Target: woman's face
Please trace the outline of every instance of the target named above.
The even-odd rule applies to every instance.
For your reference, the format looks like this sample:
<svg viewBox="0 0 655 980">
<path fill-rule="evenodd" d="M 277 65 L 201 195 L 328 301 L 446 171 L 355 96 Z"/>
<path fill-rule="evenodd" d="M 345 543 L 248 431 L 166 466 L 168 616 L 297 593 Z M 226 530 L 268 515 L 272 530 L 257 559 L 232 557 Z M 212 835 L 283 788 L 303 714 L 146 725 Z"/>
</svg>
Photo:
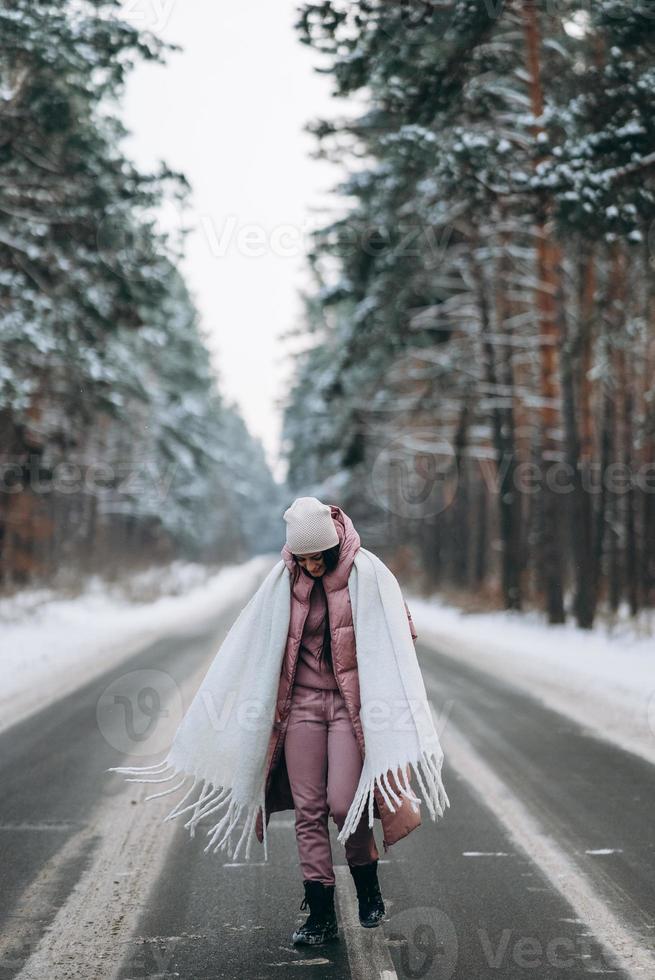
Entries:
<svg viewBox="0 0 655 980">
<path fill-rule="evenodd" d="M 298 554 L 295 556 L 301 566 L 311 575 L 315 577 L 319 577 L 323 575 L 326 569 L 324 558 L 322 552 L 315 552 L 308 554 Z"/>
</svg>

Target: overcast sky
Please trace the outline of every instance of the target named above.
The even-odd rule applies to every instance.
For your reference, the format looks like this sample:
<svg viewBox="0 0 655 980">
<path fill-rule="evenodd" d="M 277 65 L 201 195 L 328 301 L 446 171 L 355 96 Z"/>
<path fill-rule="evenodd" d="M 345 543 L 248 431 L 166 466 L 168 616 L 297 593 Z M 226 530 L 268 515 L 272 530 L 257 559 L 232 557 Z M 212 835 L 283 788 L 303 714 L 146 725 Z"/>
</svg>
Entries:
<svg viewBox="0 0 655 980">
<path fill-rule="evenodd" d="M 124 0 L 124 16 L 184 49 L 168 56 L 167 66 L 140 65 L 133 71 L 125 97 L 123 119 L 133 134 L 125 149 L 142 166 L 150 167 L 162 159 L 185 173 L 193 188 L 192 209 L 186 220 L 192 226 L 183 270 L 211 339 L 212 356 L 225 395 L 238 402 L 250 431 L 261 437 L 276 478 L 284 476 L 277 459 L 281 420 L 275 404 L 289 380 L 288 344 L 279 336 L 300 321 L 299 287 L 307 282 L 303 257 L 308 229 L 320 221 L 319 209 L 328 204 L 328 190 L 340 175 L 335 167 L 309 157 L 316 144 L 301 128 L 311 118 L 343 112 L 343 106 L 329 97 L 330 79 L 312 71 L 318 57 L 298 41 L 293 27 L 296 3 L 289 0 L 244 0 L 238 3 L 211 3 L 201 0 Z M 179 218 L 171 211 L 164 220 L 173 227 Z"/>
</svg>

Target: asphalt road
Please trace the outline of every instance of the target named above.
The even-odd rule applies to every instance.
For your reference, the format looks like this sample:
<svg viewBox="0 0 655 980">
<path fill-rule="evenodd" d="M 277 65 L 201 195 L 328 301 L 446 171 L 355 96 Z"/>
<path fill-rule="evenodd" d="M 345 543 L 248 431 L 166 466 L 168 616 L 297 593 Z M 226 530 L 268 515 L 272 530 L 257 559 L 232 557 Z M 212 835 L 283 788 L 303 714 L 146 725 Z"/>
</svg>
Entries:
<svg viewBox="0 0 655 980">
<path fill-rule="evenodd" d="M 179 820 L 160 826 L 158 816 L 171 810 L 171 798 L 143 803 L 152 786 L 126 783 L 123 776 L 103 771 L 121 760 L 98 720 L 98 701 L 117 676 L 144 669 L 170 675 L 186 706 L 239 609 L 236 605 L 198 632 L 167 637 L 0 736 L 0 864 L 0 980 L 180 977 L 189 980 L 308 977 L 453 978 L 460 980 L 519 980 L 527 977 L 572 980 L 596 976 L 653 980 L 655 889 L 654 835 L 655 775 L 649 764 L 602 741 L 513 688 L 418 643 L 418 650 L 428 693 L 440 722 L 447 759 L 443 778 L 452 803 L 443 820 L 434 825 L 423 806 L 423 825 L 384 854 L 377 822 L 381 885 L 388 918 L 378 930 L 362 930 L 357 923 L 354 889 L 332 826 L 341 940 L 328 946 L 300 950 L 290 943 L 291 931 L 308 914 L 298 909 L 303 896 L 291 811 L 271 817 L 268 864 L 257 841 L 255 864 L 232 863 L 226 855 L 203 854 L 204 833 L 191 839 Z"/>
</svg>

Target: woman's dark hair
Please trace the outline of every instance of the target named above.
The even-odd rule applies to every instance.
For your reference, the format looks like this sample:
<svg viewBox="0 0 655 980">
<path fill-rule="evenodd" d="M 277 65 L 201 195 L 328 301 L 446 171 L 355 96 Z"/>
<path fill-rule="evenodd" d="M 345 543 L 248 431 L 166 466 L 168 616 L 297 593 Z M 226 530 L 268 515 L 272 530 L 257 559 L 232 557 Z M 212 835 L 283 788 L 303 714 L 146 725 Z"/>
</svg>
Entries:
<svg viewBox="0 0 655 980">
<path fill-rule="evenodd" d="M 326 609 L 323 642 L 319 656 L 319 662 L 324 662 L 328 666 L 330 670 L 333 670 L 331 647 L 331 639 L 328 610 L 326 600 Z M 326 572 L 330 572 L 337 566 L 338 562 L 340 547 L 340 542 L 338 544 L 322 552 L 326 568 Z M 299 564 L 296 556 L 294 554 L 294 560 Z"/>
<path fill-rule="evenodd" d="M 325 561 L 326 569 L 329 572 L 333 570 L 338 563 L 338 560 L 340 548 L 340 542 L 334 546 L 322 552 Z"/>
<path fill-rule="evenodd" d="M 332 571 L 337 566 L 340 549 L 340 543 L 337 543 L 336 545 L 321 552 L 325 562 L 327 572 Z M 294 554 L 293 556 L 294 560 L 301 569 L 303 567 L 299 565 L 298 556 Z"/>
</svg>

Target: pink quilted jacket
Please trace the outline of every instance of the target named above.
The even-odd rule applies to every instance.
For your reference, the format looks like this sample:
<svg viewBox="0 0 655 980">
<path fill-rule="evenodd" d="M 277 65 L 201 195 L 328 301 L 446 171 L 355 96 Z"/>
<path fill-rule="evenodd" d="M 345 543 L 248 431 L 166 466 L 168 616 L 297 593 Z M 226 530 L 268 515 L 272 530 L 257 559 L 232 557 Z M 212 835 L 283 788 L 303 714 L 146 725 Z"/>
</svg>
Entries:
<svg viewBox="0 0 655 980">
<path fill-rule="evenodd" d="M 340 542 L 339 560 L 335 569 L 323 578 L 329 613 L 333 668 L 338 685 L 347 707 L 363 759 L 365 746 L 359 711 L 361 706 L 354 631 L 348 584 L 348 578 L 355 555 L 360 546 L 360 538 L 349 517 L 338 506 L 330 505 Z M 281 552 L 291 577 L 291 603 L 289 631 L 281 670 L 275 718 L 269 742 L 266 766 L 265 798 L 267 826 L 271 813 L 294 808 L 284 756 L 284 741 L 301 638 L 308 611 L 312 581 L 297 565 L 286 543 Z M 414 813 L 406 797 L 394 813 L 390 810 L 376 785 L 374 792 L 374 816 L 382 822 L 384 852 L 391 845 L 408 834 L 422 823 L 420 813 Z M 259 841 L 263 842 L 263 822 L 261 807 L 256 822 L 256 834 Z M 412 638 L 417 636 L 409 610 L 405 602 Z M 386 775 L 396 793 L 399 786 L 390 770 Z M 411 772 L 408 766 L 407 776 L 409 781 Z"/>
</svg>

